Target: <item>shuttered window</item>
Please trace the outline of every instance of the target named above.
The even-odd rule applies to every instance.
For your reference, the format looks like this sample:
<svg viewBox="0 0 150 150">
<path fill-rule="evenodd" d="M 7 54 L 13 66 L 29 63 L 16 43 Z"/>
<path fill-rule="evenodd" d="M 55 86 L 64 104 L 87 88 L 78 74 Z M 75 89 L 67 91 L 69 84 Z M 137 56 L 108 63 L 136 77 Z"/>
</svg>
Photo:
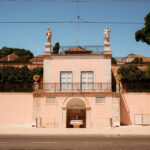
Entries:
<svg viewBox="0 0 150 150">
<path fill-rule="evenodd" d="M 46 97 L 46 104 L 52 104 L 56 103 L 56 97 Z"/>
<path fill-rule="evenodd" d="M 95 102 L 96 100 L 96 104 L 105 104 L 106 102 L 106 97 L 96 97 Z"/>
<path fill-rule="evenodd" d="M 94 89 L 93 90 L 94 86 L 94 78 L 93 71 L 82 71 L 81 74 L 81 81 L 82 91 L 93 91 Z"/>
<path fill-rule="evenodd" d="M 140 125 L 150 125 L 150 114 L 136 114 L 134 118 L 135 118 L 135 124 Z"/>
<path fill-rule="evenodd" d="M 61 91 L 71 91 L 72 89 L 72 72 L 68 71 L 62 71 L 60 75 L 60 81 L 61 87 Z"/>
</svg>

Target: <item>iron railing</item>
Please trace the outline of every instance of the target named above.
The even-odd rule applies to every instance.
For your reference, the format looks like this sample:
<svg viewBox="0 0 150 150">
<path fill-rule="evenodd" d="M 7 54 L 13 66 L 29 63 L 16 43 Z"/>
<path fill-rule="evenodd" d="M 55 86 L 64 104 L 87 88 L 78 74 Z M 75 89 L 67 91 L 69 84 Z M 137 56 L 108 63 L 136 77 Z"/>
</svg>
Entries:
<svg viewBox="0 0 150 150">
<path fill-rule="evenodd" d="M 43 85 L 43 89 L 39 89 L 44 91 L 47 92 L 113 92 L 120 91 L 120 85 L 115 83 L 44 83 Z"/>
<path fill-rule="evenodd" d="M 150 92 L 150 82 L 144 83 L 146 82 L 136 82 L 130 83 L 124 82 L 123 81 L 122 86 L 123 91 L 130 92 Z"/>
<path fill-rule="evenodd" d="M 102 45 L 87 45 L 83 46 L 60 46 L 59 53 L 61 53 L 70 49 L 71 48 L 78 48 L 78 47 L 83 49 L 86 50 L 90 50 L 93 52 L 91 53 L 98 54 L 103 54 L 104 50 L 104 46 Z"/>
<path fill-rule="evenodd" d="M 33 83 L 0 83 L 0 92 L 33 92 Z"/>
</svg>

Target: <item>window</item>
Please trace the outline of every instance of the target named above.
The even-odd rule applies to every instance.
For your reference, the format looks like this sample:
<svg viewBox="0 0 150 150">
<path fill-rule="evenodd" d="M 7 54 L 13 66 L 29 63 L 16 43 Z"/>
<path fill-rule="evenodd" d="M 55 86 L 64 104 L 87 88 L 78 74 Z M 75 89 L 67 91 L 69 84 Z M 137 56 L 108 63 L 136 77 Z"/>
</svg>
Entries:
<svg viewBox="0 0 150 150">
<path fill-rule="evenodd" d="M 60 83 L 61 85 L 60 84 L 61 91 L 72 91 L 72 72 L 70 71 L 62 71 L 60 74 Z"/>
<path fill-rule="evenodd" d="M 94 80 L 93 71 L 82 71 L 81 74 L 81 85 L 82 91 L 93 91 L 94 89 L 94 82 L 93 84 Z"/>
<path fill-rule="evenodd" d="M 52 104 L 56 103 L 56 98 L 54 97 L 46 97 L 46 104 Z"/>
<path fill-rule="evenodd" d="M 143 124 L 144 125 L 149 125 L 150 123 L 150 114 L 135 114 L 134 118 L 135 116 L 135 124 L 139 125 Z"/>
<path fill-rule="evenodd" d="M 106 97 L 96 97 L 96 104 L 105 104 L 106 102 Z"/>
</svg>

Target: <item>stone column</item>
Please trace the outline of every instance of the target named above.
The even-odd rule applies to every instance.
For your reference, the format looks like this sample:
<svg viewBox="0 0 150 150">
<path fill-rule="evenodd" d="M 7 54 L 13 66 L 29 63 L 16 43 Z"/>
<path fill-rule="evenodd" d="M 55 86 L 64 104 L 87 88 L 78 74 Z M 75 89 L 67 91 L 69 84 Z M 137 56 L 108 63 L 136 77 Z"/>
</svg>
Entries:
<svg viewBox="0 0 150 150">
<path fill-rule="evenodd" d="M 90 128 L 91 126 L 90 114 L 90 110 L 91 111 L 89 107 L 87 107 L 86 110 L 86 128 Z"/>
<path fill-rule="evenodd" d="M 112 98 L 112 127 L 119 127 L 120 125 L 120 96 L 116 95 L 115 94 Z"/>
<path fill-rule="evenodd" d="M 116 88 L 116 92 L 118 92 L 122 93 L 122 83 L 121 82 L 122 76 L 123 75 L 119 74 L 116 76 L 116 85 L 117 83 Z"/>
<path fill-rule="evenodd" d="M 66 108 L 63 107 L 62 110 L 62 128 L 66 128 L 66 118 L 67 116 L 66 115 L 67 111 L 66 113 Z"/>
<path fill-rule="evenodd" d="M 40 101 L 41 97 L 36 96 L 38 97 L 34 96 L 33 99 L 33 108 L 32 121 L 32 126 L 35 127 L 36 127 L 37 118 L 38 120 L 40 117 Z"/>
</svg>

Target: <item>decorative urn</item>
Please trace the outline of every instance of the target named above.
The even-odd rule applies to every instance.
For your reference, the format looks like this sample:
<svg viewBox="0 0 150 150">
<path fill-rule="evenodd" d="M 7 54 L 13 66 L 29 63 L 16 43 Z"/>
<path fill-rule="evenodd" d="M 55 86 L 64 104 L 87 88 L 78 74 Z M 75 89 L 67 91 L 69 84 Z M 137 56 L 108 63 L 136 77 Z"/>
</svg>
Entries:
<svg viewBox="0 0 150 150">
<path fill-rule="evenodd" d="M 33 79 L 36 83 L 40 78 L 40 75 L 34 75 L 33 78 Z"/>
</svg>

